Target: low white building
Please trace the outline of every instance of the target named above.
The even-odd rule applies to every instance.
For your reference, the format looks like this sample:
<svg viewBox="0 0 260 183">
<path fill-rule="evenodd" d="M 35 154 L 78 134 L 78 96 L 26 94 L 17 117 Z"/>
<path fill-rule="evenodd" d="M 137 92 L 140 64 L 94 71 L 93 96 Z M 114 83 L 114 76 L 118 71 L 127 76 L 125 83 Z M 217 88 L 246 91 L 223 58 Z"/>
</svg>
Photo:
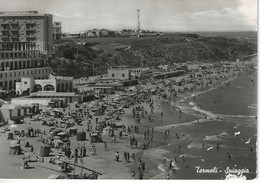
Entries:
<svg viewBox="0 0 260 183">
<path fill-rule="evenodd" d="M 150 68 L 143 68 L 140 67 L 136 68 L 132 68 L 131 71 L 131 76 L 136 77 L 142 77 L 140 76 L 144 73 L 143 72 L 150 70 Z"/>
<path fill-rule="evenodd" d="M 20 94 L 21 94 L 25 91 L 28 91 L 28 93 L 41 91 L 60 92 L 72 92 L 73 90 L 73 77 L 68 77 L 56 76 L 50 75 L 49 79 L 35 79 L 31 77 L 23 77 L 21 78 L 21 82 L 16 82 L 16 92 Z"/>
<path fill-rule="evenodd" d="M 131 68 L 130 68 L 126 66 L 117 66 L 115 67 L 110 68 L 112 69 L 108 69 L 108 79 L 113 80 L 130 80 L 131 78 Z"/>
</svg>

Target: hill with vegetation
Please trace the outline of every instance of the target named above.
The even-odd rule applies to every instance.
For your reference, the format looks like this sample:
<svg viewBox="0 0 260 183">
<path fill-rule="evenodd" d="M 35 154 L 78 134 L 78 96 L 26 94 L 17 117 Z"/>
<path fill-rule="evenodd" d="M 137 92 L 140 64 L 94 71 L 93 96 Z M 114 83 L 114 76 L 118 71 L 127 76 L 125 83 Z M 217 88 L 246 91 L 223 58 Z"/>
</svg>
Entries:
<svg viewBox="0 0 260 183">
<path fill-rule="evenodd" d="M 105 74 L 108 68 L 115 65 L 123 65 L 149 67 L 154 67 L 163 64 L 167 64 L 171 65 L 175 63 L 191 61 L 214 62 L 225 60 L 232 60 L 256 53 L 257 49 L 256 42 L 249 41 L 246 39 L 239 39 L 235 37 L 211 36 L 201 36 L 197 34 L 178 34 L 161 37 L 126 38 L 119 38 L 115 37 L 111 38 L 88 38 L 74 40 L 83 43 L 79 45 L 69 39 L 68 39 L 56 44 L 56 52 L 55 56 L 48 58 L 48 62 L 54 72 L 58 75 L 78 77 L 90 76 L 94 74 Z M 77 52 L 77 48 L 78 46 L 78 55 Z"/>
</svg>

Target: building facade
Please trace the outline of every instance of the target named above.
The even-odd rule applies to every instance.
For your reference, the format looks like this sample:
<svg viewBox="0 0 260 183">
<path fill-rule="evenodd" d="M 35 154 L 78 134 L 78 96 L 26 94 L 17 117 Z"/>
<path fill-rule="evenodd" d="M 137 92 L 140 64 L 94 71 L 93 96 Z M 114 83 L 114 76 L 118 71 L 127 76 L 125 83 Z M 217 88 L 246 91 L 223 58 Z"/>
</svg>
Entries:
<svg viewBox="0 0 260 183">
<path fill-rule="evenodd" d="M 116 36 L 116 35 L 115 31 L 113 31 L 105 29 L 101 29 L 100 32 L 100 37 L 107 37 L 112 36 L 110 37 L 115 36 Z"/>
<path fill-rule="evenodd" d="M 94 30 L 90 30 L 86 32 L 86 37 L 100 37 L 100 30 L 98 29 L 92 29 Z"/>
<path fill-rule="evenodd" d="M 131 78 L 131 69 L 125 66 L 117 66 L 119 67 L 114 67 L 110 69 L 108 69 L 108 79 L 115 80 L 130 80 Z"/>
<path fill-rule="evenodd" d="M 43 58 L 40 57 L 40 51 L 36 49 L 36 42 L 0 42 L 0 88 L 4 90 L 11 90 L 15 89 L 15 83 L 20 82 L 22 77 L 30 77 L 38 79 L 49 78 L 50 69 L 45 62 Z"/>
<path fill-rule="evenodd" d="M 21 82 L 16 82 L 16 92 L 20 94 L 21 94 L 25 91 L 34 92 L 43 92 L 41 91 L 48 92 L 73 92 L 73 77 L 66 77 L 56 76 L 50 75 L 49 79 L 35 79 L 31 77 L 23 77 L 21 80 Z"/>
<path fill-rule="evenodd" d="M 0 12 L 0 42 L 36 42 L 36 49 L 42 52 L 52 52 L 53 42 L 53 16 L 49 14 L 40 14 L 36 11 L 24 11 L 20 12 Z"/>
<path fill-rule="evenodd" d="M 57 41 L 55 40 L 61 40 L 62 34 L 62 29 L 61 22 L 54 22 L 53 27 L 53 40 Z"/>
</svg>

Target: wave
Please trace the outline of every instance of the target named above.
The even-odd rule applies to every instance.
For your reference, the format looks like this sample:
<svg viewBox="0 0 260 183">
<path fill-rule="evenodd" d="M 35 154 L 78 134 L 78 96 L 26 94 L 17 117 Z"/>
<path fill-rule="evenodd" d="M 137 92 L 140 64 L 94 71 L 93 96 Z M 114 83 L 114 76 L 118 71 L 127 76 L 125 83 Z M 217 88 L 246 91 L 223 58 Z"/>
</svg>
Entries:
<svg viewBox="0 0 260 183">
<path fill-rule="evenodd" d="M 215 86 L 217 87 L 208 88 L 210 89 L 202 91 L 197 91 L 192 93 L 188 96 L 187 96 L 182 99 L 178 101 L 174 104 L 173 102 L 170 103 L 171 105 L 176 107 L 183 111 L 184 113 L 201 117 L 205 117 L 201 115 L 197 115 L 198 110 L 201 113 L 205 114 L 210 118 L 216 120 L 216 119 L 229 118 L 254 118 L 257 116 L 249 115 L 234 115 L 218 114 L 208 110 L 202 109 L 194 102 L 192 102 L 192 101 L 188 103 L 190 105 L 185 105 L 185 100 L 195 97 L 202 94 L 219 88 L 219 86 Z M 239 76 L 235 76 L 237 77 L 234 77 L 222 82 L 220 85 L 223 85 L 231 81 L 236 79 Z M 257 109 L 257 108 L 256 104 L 252 104 L 248 106 L 248 108 Z"/>
<path fill-rule="evenodd" d="M 152 157 L 154 159 L 160 159 L 164 156 L 162 155 L 169 153 L 169 151 L 165 149 L 158 147 L 159 148 L 154 148 L 148 149 L 144 152 L 144 156 L 145 155 L 149 157 Z"/>
<path fill-rule="evenodd" d="M 162 171 L 162 172 L 166 172 L 166 168 L 165 165 L 161 164 L 159 166 L 158 164 L 158 169 Z"/>
<path fill-rule="evenodd" d="M 212 135 L 214 136 L 204 136 L 206 137 L 202 140 L 207 141 L 221 141 L 221 139 L 216 135 Z"/>
<path fill-rule="evenodd" d="M 222 119 L 239 118 L 239 119 L 244 118 L 246 119 L 251 118 L 256 118 L 256 116 L 254 115 L 239 115 L 225 114 L 221 114 L 215 113 L 211 111 L 202 109 L 194 102 L 190 102 L 188 107 L 187 105 L 181 106 L 182 105 L 176 106 L 185 113 L 192 115 L 203 117 L 205 116 L 201 115 L 199 115 L 197 114 L 198 110 L 200 112 L 198 113 L 207 114 L 205 115 L 211 119 L 215 119 L 214 120 L 218 119 Z M 252 106 L 252 108 L 258 109 L 256 107 Z"/>
<path fill-rule="evenodd" d="M 205 141 L 222 141 L 223 139 L 232 138 L 232 135 L 229 134 L 225 132 L 223 132 L 217 135 L 207 136 L 204 136 L 206 137 L 202 140 Z"/>
<path fill-rule="evenodd" d="M 189 149 L 196 148 L 197 149 L 201 149 L 203 144 L 198 142 L 193 142 L 186 147 Z"/>
<path fill-rule="evenodd" d="M 248 108 L 255 109 L 257 109 L 257 105 L 256 104 L 252 104 L 248 106 Z"/>
<path fill-rule="evenodd" d="M 199 119 L 199 123 L 198 120 L 196 120 L 189 122 L 184 123 L 172 124 L 163 126 L 159 126 L 153 128 L 155 129 L 153 130 L 162 132 L 165 131 L 167 129 L 177 127 L 195 124 L 208 122 L 213 120 L 211 119 L 207 119 L 201 118 L 203 119 Z"/>
<path fill-rule="evenodd" d="M 196 104 L 193 102 L 189 102 L 189 105 L 194 106 Z"/>
<path fill-rule="evenodd" d="M 179 157 L 183 157 L 184 156 L 186 158 L 196 158 L 197 156 L 189 154 L 182 154 L 180 155 L 179 156 Z"/>
<path fill-rule="evenodd" d="M 192 109 L 195 111 L 199 111 L 200 113 L 204 113 L 205 114 L 210 118 L 215 119 L 219 118 L 219 115 L 214 113 L 213 112 L 201 109 L 198 105 L 195 105 Z"/>
<path fill-rule="evenodd" d="M 232 136 L 226 132 L 222 132 L 222 133 L 218 135 L 219 137 L 224 138 L 228 138 Z"/>
</svg>

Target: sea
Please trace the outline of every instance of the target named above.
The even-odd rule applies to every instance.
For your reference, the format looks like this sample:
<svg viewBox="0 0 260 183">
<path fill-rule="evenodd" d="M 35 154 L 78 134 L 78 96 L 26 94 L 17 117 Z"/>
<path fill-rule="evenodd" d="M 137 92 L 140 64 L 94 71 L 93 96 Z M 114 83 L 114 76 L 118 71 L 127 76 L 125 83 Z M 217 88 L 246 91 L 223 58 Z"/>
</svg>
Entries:
<svg viewBox="0 0 260 183">
<path fill-rule="evenodd" d="M 220 86 L 196 93 L 186 97 L 180 102 L 165 109 L 166 115 L 169 114 L 169 119 L 165 123 L 155 127 L 156 131 L 154 137 L 156 139 L 148 150 L 143 151 L 142 157 L 148 162 L 144 177 L 148 179 L 164 179 L 168 176 L 171 179 L 228 179 L 232 178 L 245 179 L 254 179 L 256 176 L 256 157 L 257 125 L 257 68 L 247 72 L 242 73 L 235 79 L 223 82 Z M 165 129 L 170 129 L 170 136 L 166 139 L 163 138 Z M 182 111 L 182 120 L 176 120 L 180 108 Z M 169 163 L 172 159 L 174 170 L 169 170 Z M 162 163 L 165 158 L 167 163 Z"/>
</svg>

